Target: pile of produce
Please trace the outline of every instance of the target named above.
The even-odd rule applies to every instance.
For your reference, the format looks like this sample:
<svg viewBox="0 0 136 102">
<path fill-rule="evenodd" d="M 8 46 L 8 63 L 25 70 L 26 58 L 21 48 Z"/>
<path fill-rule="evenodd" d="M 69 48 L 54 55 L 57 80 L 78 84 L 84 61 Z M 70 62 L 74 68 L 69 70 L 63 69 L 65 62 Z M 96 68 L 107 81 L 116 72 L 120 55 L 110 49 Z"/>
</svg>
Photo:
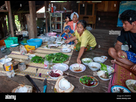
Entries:
<svg viewBox="0 0 136 102">
<path fill-rule="evenodd" d="M 41 63 L 44 64 L 44 58 L 43 58 L 39 56 L 34 56 L 33 58 L 32 56 L 31 62 L 37 63 Z"/>
<path fill-rule="evenodd" d="M 49 54 L 45 56 L 45 57 L 47 61 L 51 61 L 52 59 L 52 63 L 62 63 L 68 60 L 69 56 L 65 54 L 61 53 L 56 53 L 54 54 Z"/>
</svg>

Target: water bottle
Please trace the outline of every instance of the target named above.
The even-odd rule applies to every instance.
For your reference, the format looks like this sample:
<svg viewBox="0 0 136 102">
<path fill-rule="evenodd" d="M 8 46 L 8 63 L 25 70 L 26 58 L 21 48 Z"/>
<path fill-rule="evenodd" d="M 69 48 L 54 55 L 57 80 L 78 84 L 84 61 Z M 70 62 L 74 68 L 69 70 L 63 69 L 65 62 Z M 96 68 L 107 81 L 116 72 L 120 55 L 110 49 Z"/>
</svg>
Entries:
<svg viewBox="0 0 136 102">
<path fill-rule="evenodd" d="M 44 68 L 46 68 L 46 70 L 49 66 L 49 63 L 45 58 L 44 63 Z"/>
</svg>

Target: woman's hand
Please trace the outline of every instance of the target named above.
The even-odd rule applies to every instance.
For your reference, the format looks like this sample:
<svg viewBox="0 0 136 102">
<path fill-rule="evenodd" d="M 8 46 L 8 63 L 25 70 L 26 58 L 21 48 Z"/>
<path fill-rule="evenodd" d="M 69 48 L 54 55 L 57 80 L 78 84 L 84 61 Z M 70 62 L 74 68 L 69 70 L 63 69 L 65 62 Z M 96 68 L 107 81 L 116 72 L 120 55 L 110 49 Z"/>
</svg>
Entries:
<svg viewBox="0 0 136 102">
<path fill-rule="evenodd" d="M 65 43 L 69 43 L 70 42 L 68 38 L 65 42 Z"/>
<path fill-rule="evenodd" d="M 78 57 L 77 59 L 77 63 L 80 64 L 81 64 L 81 61 Z"/>
</svg>

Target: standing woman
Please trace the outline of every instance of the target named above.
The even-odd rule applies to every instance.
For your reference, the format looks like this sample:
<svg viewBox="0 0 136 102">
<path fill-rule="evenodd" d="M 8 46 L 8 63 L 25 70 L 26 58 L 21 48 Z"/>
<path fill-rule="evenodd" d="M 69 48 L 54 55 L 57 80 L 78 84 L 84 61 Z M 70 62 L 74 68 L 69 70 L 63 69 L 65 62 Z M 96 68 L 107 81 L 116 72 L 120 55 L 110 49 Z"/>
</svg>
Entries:
<svg viewBox="0 0 136 102">
<path fill-rule="evenodd" d="M 86 21 L 82 20 L 81 20 L 77 22 L 77 30 L 75 32 L 75 36 L 71 38 L 66 40 L 65 43 L 69 43 L 69 42 L 74 40 L 78 40 L 78 43 L 75 45 L 74 50 L 79 51 L 79 53 L 77 59 L 77 63 L 81 64 L 81 58 L 85 50 L 86 51 L 93 50 L 97 44 L 96 41 L 95 37 L 89 32 L 91 31 L 86 30 Z"/>
</svg>

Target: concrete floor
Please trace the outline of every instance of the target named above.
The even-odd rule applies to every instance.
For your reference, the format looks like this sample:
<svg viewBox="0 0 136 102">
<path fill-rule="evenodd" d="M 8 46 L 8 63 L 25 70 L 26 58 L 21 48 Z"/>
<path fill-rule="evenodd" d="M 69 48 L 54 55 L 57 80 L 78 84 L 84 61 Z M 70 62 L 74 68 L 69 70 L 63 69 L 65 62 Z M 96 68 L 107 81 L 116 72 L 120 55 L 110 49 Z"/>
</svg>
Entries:
<svg viewBox="0 0 136 102">
<path fill-rule="evenodd" d="M 109 30 L 105 30 L 95 29 L 96 30 L 92 30 L 91 32 L 96 38 L 97 43 L 97 47 L 92 51 L 85 52 L 82 58 L 87 57 L 93 58 L 94 57 L 99 57 L 103 55 L 107 56 L 108 58 L 106 62 L 104 64 L 113 66 L 112 65 L 110 62 L 111 58 L 112 59 L 108 54 L 108 49 L 109 47 L 113 47 L 115 42 L 116 42 L 117 35 L 109 35 Z M 104 81 L 100 80 L 97 76 L 95 76 L 98 80 L 99 81 L 99 85 L 96 87 L 92 88 L 88 88 L 84 87 L 79 83 L 79 79 L 72 77 L 68 76 L 65 78 L 75 86 L 73 93 L 84 92 L 90 93 L 91 92 L 100 93 L 107 92 L 107 88 L 108 88 L 109 81 Z M 23 83 L 27 85 L 32 85 L 24 76 L 20 76 L 16 75 L 15 77 L 11 78 L 9 78 L 6 76 L 1 75 L 1 72 L 0 75 L 0 92 L 11 92 L 12 89 L 18 86 L 18 84 L 23 84 Z M 85 75 L 94 75 L 94 71 L 93 73 L 86 65 L 86 70 L 84 72 L 80 73 L 74 73 L 69 70 L 65 72 L 67 72 L 71 74 L 73 74 L 80 77 L 80 76 Z M 51 83 L 47 83 L 47 93 L 53 93 L 54 91 L 54 86 L 55 82 L 53 81 L 48 81 Z M 74 51 L 70 61 L 69 66 L 74 63 L 76 63 L 76 59 L 78 55 L 78 52 Z M 41 91 L 43 91 L 43 80 L 33 79 L 34 81 Z M 3 56 L 10 53 L 10 51 L 8 49 L 6 53 L 1 53 L 0 51 L 0 58 L 5 57 Z"/>
</svg>

